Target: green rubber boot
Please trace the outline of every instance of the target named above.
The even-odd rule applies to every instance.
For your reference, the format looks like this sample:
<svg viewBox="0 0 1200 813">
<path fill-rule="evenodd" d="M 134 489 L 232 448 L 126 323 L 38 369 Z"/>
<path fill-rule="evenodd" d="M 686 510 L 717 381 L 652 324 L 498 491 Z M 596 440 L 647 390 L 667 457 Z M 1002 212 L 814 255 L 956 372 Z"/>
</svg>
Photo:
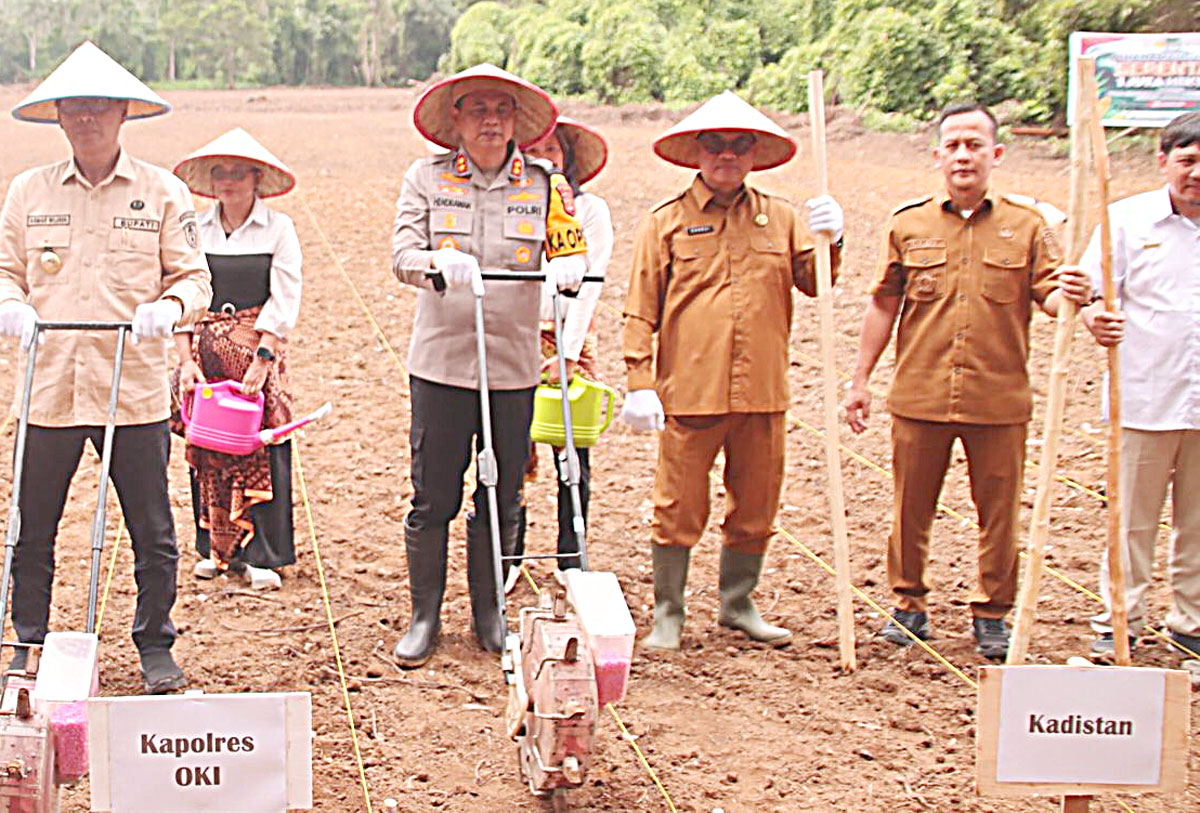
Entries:
<svg viewBox="0 0 1200 813">
<path fill-rule="evenodd" d="M 654 576 L 654 624 L 651 633 L 643 639 L 644 646 L 655 649 L 680 650 L 682 628 L 685 617 L 684 598 L 690 555 L 690 547 L 669 546 L 654 544 L 652 549 Z"/>
<path fill-rule="evenodd" d="M 790 643 L 792 633 L 787 629 L 769 624 L 762 619 L 750 596 L 758 583 L 764 559 L 763 555 L 739 553 L 724 546 L 721 551 L 719 588 L 721 601 L 719 620 L 720 625 L 744 631 L 752 640 L 780 646 Z"/>
</svg>

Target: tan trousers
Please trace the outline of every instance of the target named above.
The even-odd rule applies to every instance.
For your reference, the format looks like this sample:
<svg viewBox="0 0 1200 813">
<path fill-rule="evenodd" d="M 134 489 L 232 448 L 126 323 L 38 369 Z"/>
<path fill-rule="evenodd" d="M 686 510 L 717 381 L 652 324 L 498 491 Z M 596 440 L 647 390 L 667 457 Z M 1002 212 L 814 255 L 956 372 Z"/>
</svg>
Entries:
<svg viewBox="0 0 1200 813">
<path fill-rule="evenodd" d="M 660 438 L 658 463 L 652 497 L 653 501 L 652 539 L 658 545 L 694 547 L 705 529 L 710 509 L 709 474 L 718 451 L 724 449 L 725 461 L 723 480 L 726 492 L 726 513 L 721 527 L 725 545 L 747 555 L 764 553 L 774 532 L 783 476 L 786 427 L 785 412 L 771 413 L 736 413 L 708 416 L 668 416 Z"/>
<path fill-rule="evenodd" d="M 978 582 L 969 599 L 974 616 L 984 618 L 1002 618 L 1013 606 L 1017 584 L 1017 525 L 1025 454 L 1026 424 L 996 425 L 929 422 L 892 416 L 893 464 L 895 479 L 893 527 L 889 542 L 887 571 L 891 589 L 897 596 L 900 610 L 924 611 L 929 587 L 925 580 L 930 532 L 954 440 L 960 438 L 966 451 L 972 496 L 979 516 Z"/>
<path fill-rule="evenodd" d="M 1146 592 L 1151 582 L 1159 518 L 1169 485 L 1172 493 L 1172 528 L 1168 564 L 1173 601 L 1166 623 L 1171 630 L 1190 636 L 1200 635 L 1200 430 L 1150 431 L 1122 429 L 1121 475 L 1122 551 L 1126 582 L 1126 606 L 1131 634 L 1138 634 L 1146 620 Z M 1101 556 L 1101 592 L 1107 610 L 1091 620 L 1096 632 L 1111 632 L 1109 572 L 1107 556 Z"/>
</svg>

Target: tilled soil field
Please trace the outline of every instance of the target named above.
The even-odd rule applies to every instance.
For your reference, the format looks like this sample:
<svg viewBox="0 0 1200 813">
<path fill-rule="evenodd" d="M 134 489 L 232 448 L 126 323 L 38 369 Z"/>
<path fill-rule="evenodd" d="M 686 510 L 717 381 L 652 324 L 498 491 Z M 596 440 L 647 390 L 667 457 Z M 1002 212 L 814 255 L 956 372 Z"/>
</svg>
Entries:
<svg viewBox="0 0 1200 813">
<path fill-rule="evenodd" d="M 389 273 L 391 225 L 402 173 L 425 150 L 411 124 L 412 90 L 270 90 L 171 93 L 176 110 L 165 118 L 125 125 L 124 143 L 136 156 L 167 166 L 231 126 L 244 126 L 290 165 L 300 178 L 299 190 L 275 204 L 295 219 L 305 254 L 305 305 L 289 351 L 299 410 L 332 399 L 335 414 L 300 440 L 296 484 L 299 564 L 286 570 L 281 592 L 254 596 L 232 579 L 197 582 L 182 444 L 176 446 L 170 474 L 181 552 L 177 655 L 194 686 L 208 692 L 309 691 L 313 696 L 315 809 L 326 811 L 380 810 L 389 797 L 403 810 L 500 811 L 542 808 L 519 781 L 514 746 L 503 734 L 504 686 L 497 659 L 477 649 L 470 632 L 461 518 L 455 522 L 441 648 L 425 669 L 400 673 L 388 656 L 409 615 L 401 525 L 410 497 L 406 353 L 415 296 Z M 978 798 L 974 780 L 975 693 L 965 680 L 918 649 L 898 649 L 873 637 L 882 620 L 856 600 L 859 672 L 843 676 L 838 669 L 833 579 L 812 558 L 833 562 L 821 424 L 821 375 L 815 302 L 801 301 L 793 330 L 791 426 L 781 528 L 756 598 L 767 618 L 796 630 L 795 642 L 780 651 L 754 645 L 716 625 L 720 490 L 714 486 L 715 516 L 693 559 L 683 652 L 673 655 L 636 650 L 629 696 L 616 710 L 629 738 L 607 711 L 598 719 L 596 756 L 586 784 L 570 800 L 577 809 L 635 811 L 685 811 L 908 810 L 1051 810 L 1058 800 L 1003 801 Z M 847 213 L 846 262 L 835 295 L 838 370 L 851 370 L 867 282 L 887 215 L 895 204 L 938 187 L 925 137 L 864 132 L 844 110 L 830 120 L 830 184 Z M 655 159 L 649 144 L 681 114 L 650 107 L 596 108 L 567 104 L 565 111 L 599 126 L 611 140 L 610 166 L 592 185 L 612 206 L 618 241 L 596 325 L 603 377 L 622 390 L 620 317 L 634 227 L 652 204 L 688 184 L 689 174 Z M 1097 492 L 1104 487 L 1103 433 L 1098 414 L 1104 356 L 1080 327 L 1072 369 L 1059 472 L 1075 484 L 1055 483 L 1050 566 L 1094 590 L 1106 519 Z M 594 450 L 590 548 L 592 567 L 616 571 L 640 632 L 648 631 L 653 603 L 648 530 L 656 440 L 615 424 Z M 883 561 L 891 508 L 888 426 L 883 400 L 890 374 L 890 355 L 874 378 L 877 409 L 864 436 L 843 435 L 843 463 L 854 583 L 889 607 Z M 971 679 L 984 662 L 974 651 L 965 601 L 975 574 L 975 534 L 965 466 L 960 449 L 942 494 L 946 512 L 935 523 L 931 562 L 933 645 Z M 105 694 L 136 694 L 141 682 L 128 632 L 134 597 L 131 554 L 111 497 L 109 544 L 117 540 L 115 573 L 103 616 L 101 666 Z M 88 453 L 60 532 L 54 623 L 60 629 L 82 628 L 96 457 Z M 1087 650 L 1095 601 L 1063 580 L 1046 578 L 1030 661 L 1056 664 Z M 1045 142 L 1018 142 L 995 175 L 998 185 L 1067 206 L 1067 161 Z M 66 140 L 53 128 L 19 123 L 0 118 L 0 188 L 22 169 L 66 156 Z M 1033 327 L 1033 379 L 1038 412 L 1032 425 L 1025 511 L 1032 501 L 1053 324 L 1038 314 Z M 804 120 L 781 119 L 804 144 L 798 159 L 753 181 L 799 202 L 815 191 Z M 548 552 L 554 537 L 554 482 L 544 453 L 541 479 L 529 489 L 531 551 Z M 1151 189 L 1159 183 L 1150 154 L 1132 153 L 1115 159 L 1114 195 Z M 1196 810 L 1200 794 L 1193 786 L 1184 797 L 1127 796 L 1097 799 L 1097 810 Z M 1138 665 L 1174 666 L 1177 656 L 1155 642 L 1135 650 Z M 15 344 L 0 359 L 0 398 L 14 397 Z M 1169 595 L 1162 574 L 1152 590 L 1152 617 L 1161 622 Z M 87 810 L 87 785 L 64 792 L 64 810 Z M 4 87 L 0 99 L 7 110 L 27 89 Z M 634 741 L 661 782 L 661 791 L 634 752 Z M 10 471 L 12 421 L 0 464 Z M 517 605 L 534 600 L 527 584 L 512 597 Z M 322 583 L 338 633 L 331 637 Z M 543 584 L 550 575 L 545 564 L 531 568 Z M 1190 766 L 1200 771 L 1200 749 L 1191 748 Z M 344 695 L 335 649 L 348 681 Z M 6 506 L 10 477 L 0 487 Z"/>
</svg>

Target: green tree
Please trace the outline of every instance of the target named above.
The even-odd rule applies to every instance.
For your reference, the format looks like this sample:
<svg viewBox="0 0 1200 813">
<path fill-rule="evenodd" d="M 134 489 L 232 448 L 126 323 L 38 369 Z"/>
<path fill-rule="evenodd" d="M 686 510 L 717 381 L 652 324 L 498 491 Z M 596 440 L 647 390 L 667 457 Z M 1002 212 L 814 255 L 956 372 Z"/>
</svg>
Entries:
<svg viewBox="0 0 1200 813">
<path fill-rule="evenodd" d="M 587 39 L 582 48 L 583 76 L 585 84 L 605 103 L 614 104 L 660 98 L 660 75 L 662 68 L 661 44 L 666 38 L 667 30 L 649 10 L 630 0 L 606 8 L 590 20 L 586 31 Z"/>
</svg>

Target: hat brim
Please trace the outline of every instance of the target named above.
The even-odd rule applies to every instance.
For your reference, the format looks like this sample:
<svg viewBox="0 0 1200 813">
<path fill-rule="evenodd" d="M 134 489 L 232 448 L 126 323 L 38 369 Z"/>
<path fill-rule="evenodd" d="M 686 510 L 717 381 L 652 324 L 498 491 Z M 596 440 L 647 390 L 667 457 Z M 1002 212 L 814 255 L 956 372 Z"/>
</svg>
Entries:
<svg viewBox="0 0 1200 813">
<path fill-rule="evenodd" d="M 210 173 L 215 164 L 238 162 L 252 165 L 261 172 L 255 192 L 259 198 L 270 198 L 285 194 L 295 187 L 296 179 L 293 174 L 278 167 L 263 161 L 236 154 L 224 155 L 216 154 L 184 159 L 174 169 L 174 174 L 185 182 L 193 194 L 209 198 L 217 197 Z"/>
<path fill-rule="evenodd" d="M 547 93 L 536 86 L 511 75 L 500 75 L 500 69 L 492 69 L 498 73 L 472 73 L 468 71 L 440 81 L 429 87 L 417 101 L 413 114 L 414 124 L 424 138 L 451 151 L 459 146 L 451 111 L 456 101 L 471 92 L 482 90 L 497 90 L 511 94 L 517 103 L 516 123 L 514 136 L 520 148 L 540 140 L 553 128 L 557 114 L 557 108 Z"/>
<path fill-rule="evenodd" d="M 16 119 L 35 123 L 59 124 L 57 103 L 63 99 L 78 98 L 105 98 L 124 101 L 128 103 L 125 120 L 150 118 L 168 113 L 173 108 L 165 100 L 160 102 L 151 102 L 147 100 L 116 96 L 100 93 L 74 93 L 69 95 L 57 96 L 53 98 L 31 101 L 14 108 L 12 114 Z"/>
<path fill-rule="evenodd" d="M 754 162 L 752 171 L 765 170 L 784 165 L 794 157 L 798 147 L 792 140 L 757 128 L 733 127 L 723 127 L 700 128 L 669 133 L 656 141 L 653 146 L 655 154 L 668 162 L 688 168 L 699 169 L 699 161 L 702 150 L 697 140 L 699 133 L 716 131 L 753 133 L 757 137 Z"/>
<path fill-rule="evenodd" d="M 570 145 L 574 154 L 575 175 L 574 181 L 581 186 L 597 176 L 606 165 L 608 156 L 608 147 L 605 139 L 596 129 L 576 120 L 559 116 L 557 124 L 558 131 Z"/>
</svg>

